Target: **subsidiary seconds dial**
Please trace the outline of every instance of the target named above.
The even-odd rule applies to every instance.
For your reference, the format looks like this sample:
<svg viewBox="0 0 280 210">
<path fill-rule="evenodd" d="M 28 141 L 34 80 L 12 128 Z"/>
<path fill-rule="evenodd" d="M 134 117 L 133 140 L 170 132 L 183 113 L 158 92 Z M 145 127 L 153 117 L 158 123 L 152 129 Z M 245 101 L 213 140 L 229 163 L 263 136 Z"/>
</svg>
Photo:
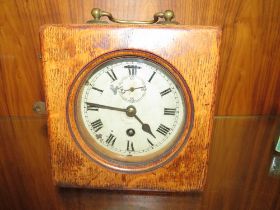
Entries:
<svg viewBox="0 0 280 210">
<path fill-rule="evenodd" d="M 155 161 L 161 158 L 173 149 L 184 131 L 186 123 L 187 112 L 185 103 L 186 99 L 182 89 L 182 85 L 178 81 L 166 68 L 155 61 L 138 56 L 125 56 L 107 60 L 90 71 L 79 87 L 77 92 L 75 105 L 77 126 L 83 140 L 93 152 L 107 162 L 112 162 L 121 165 L 140 165 Z"/>
</svg>

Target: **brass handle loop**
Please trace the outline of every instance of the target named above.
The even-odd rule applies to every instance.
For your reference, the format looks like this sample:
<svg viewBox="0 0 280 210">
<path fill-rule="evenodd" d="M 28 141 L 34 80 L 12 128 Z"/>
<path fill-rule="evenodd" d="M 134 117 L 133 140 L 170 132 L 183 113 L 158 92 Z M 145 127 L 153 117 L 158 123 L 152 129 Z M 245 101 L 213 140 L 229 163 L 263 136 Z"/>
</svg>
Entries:
<svg viewBox="0 0 280 210">
<path fill-rule="evenodd" d="M 156 23 L 161 24 L 177 24 L 179 23 L 171 20 L 175 17 L 173 10 L 167 10 L 164 12 L 159 12 L 154 14 L 153 19 L 153 20 L 144 21 L 132 20 L 121 20 L 113 17 L 113 16 L 111 13 L 100 10 L 102 9 L 97 8 L 93 8 L 91 12 L 93 19 L 88 21 L 87 22 L 87 23 L 100 24 L 105 24 L 109 22 L 101 20 L 101 17 L 105 16 L 108 17 L 109 20 L 116 23 L 125 24 L 152 24 Z M 165 20 L 162 21 L 158 21 L 161 19 L 160 18 Z"/>
</svg>

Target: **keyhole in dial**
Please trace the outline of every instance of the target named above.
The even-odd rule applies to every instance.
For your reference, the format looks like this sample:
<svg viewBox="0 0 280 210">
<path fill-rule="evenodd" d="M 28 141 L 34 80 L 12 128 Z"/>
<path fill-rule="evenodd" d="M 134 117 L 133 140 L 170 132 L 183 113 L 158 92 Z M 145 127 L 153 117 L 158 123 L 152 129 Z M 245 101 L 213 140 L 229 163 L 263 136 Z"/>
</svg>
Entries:
<svg viewBox="0 0 280 210">
<path fill-rule="evenodd" d="M 126 130 L 127 135 L 130 136 L 134 136 L 135 134 L 135 130 L 131 128 L 130 128 Z"/>
</svg>

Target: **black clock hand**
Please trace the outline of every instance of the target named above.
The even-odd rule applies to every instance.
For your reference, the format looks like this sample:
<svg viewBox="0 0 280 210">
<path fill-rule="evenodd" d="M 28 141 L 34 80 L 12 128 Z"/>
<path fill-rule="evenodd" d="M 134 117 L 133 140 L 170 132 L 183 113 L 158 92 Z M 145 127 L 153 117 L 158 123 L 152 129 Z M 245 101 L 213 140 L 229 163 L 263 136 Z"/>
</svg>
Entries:
<svg viewBox="0 0 280 210">
<path fill-rule="evenodd" d="M 139 117 L 135 114 L 134 116 L 142 125 L 142 130 L 148 133 L 154 137 L 155 138 L 156 138 L 152 132 L 150 126 L 147 124 L 142 122 Z"/>
<path fill-rule="evenodd" d="M 128 89 L 124 90 L 122 90 L 123 92 L 130 91 L 132 92 L 137 89 L 145 88 L 145 86 L 140 86 L 142 87 L 135 87 L 137 88 L 132 87 Z"/>
<path fill-rule="evenodd" d="M 86 104 L 90 107 L 100 108 L 112 110 L 124 112 L 128 111 L 126 110 L 128 109 L 124 109 L 110 106 L 103 105 L 94 103 L 86 102 Z"/>
<path fill-rule="evenodd" d="M 140 86 L 142 87 L 137 87 L 133 89 L 138 89 L 145 88 L 145 86 Z"/>
<path fill-rule="evenodd" d="M 130 117 L 135 117 L 142 125 L 142 130 L 148 133 L 154 137 L 155 138 L 156 138 L 152 132 L 150 126 L 147 124 L 142 122 L 138 116 L 136 115 L 136 111 L 135 107 L 131 106 L 130 106 L 126 109 L 125 109 L 109 106 L 93 103 L 87 102 L 85 103 L 90 107 L 100 108 L 112 110 L 124 112 Z"/>
</svg>

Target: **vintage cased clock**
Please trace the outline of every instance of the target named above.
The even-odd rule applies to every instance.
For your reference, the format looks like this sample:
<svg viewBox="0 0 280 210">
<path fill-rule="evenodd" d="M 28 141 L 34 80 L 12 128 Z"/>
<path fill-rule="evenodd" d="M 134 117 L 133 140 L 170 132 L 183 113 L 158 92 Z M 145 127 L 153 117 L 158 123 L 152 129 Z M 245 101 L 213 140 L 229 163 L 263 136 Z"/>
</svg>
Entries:
<svg viewBox="0 0 280 210">
<path fill-rule="evenodd" d="M 220 29 L 213 27 L 196 27 L 167 24 L 150 25 L 142 24 L 105 24 L 68 25 L 48 25 L 43 27 L 40 34 L 43 66 L 43 75 L 47 107 L 52 169 L 55 183 L 60 186 L 84 187 L 88 188 L 172 191 L 201 191 L 205 183 L 209 148 L 213 118 L 220 37 Z M 116 22 L 126 22 L 114 19 L 110 13 L 92 10 L 95 18 L 92 22 L 97 23 L 102 15 Z M 156 13 L 154 21 L 165 15 L 166 22 L 173 23 L 166 16 L 170 15 L 170 10 L 165 13 Z"/>
</svg>

